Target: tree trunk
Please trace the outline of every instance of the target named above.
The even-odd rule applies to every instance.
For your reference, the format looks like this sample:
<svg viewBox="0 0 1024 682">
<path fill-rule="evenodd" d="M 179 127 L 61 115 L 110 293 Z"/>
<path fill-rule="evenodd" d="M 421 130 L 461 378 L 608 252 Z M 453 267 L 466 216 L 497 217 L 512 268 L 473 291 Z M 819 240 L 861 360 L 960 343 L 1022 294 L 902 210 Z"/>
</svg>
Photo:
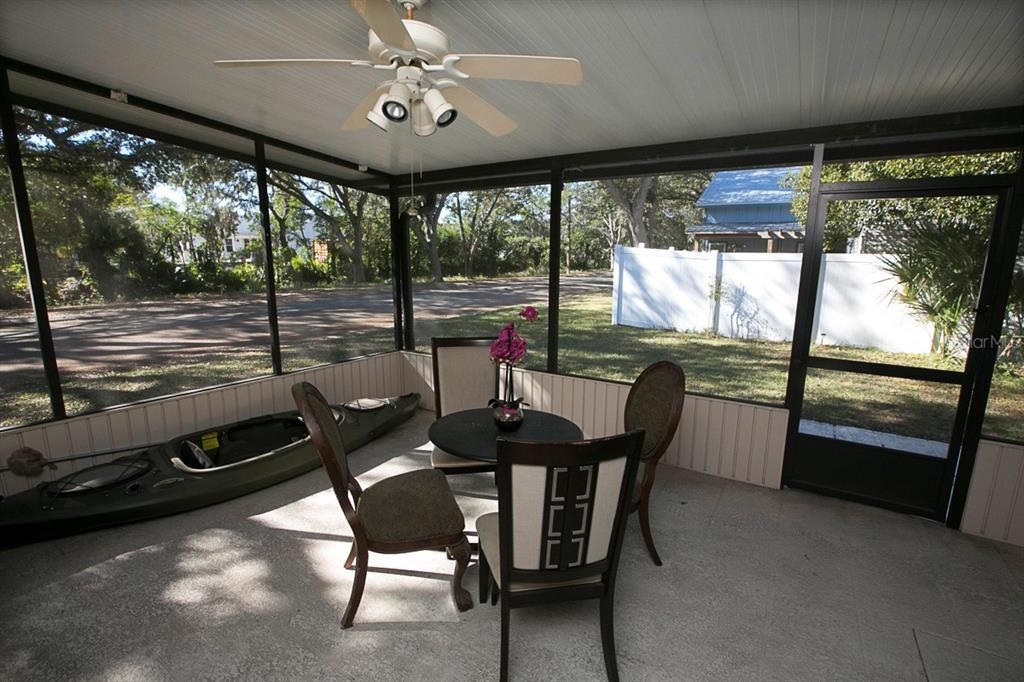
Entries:
<svg viewBox="0 0 1024 682">
<path fill-rule="evenodd" d="M 646 232 L 646 236 L 649 240 L 650 235 L 657 233 L 658 194 L 658 176 L 652 176 L 652 182 L 648 193 L 643 220 L 645 225 Z M 647 246 L 652 246 L 648 242 Z"/>
<path fill-rule="evenodd" d="M 354 235 L 351 259 L 351 274 L 352 282 L 356 284 L 361 284 L 366 282 L 365 266 L 363 260 L 363 251 L 362 234 L 359 232 Z"/>
<path fill-rule="evenodd" d="M 655 183 L 656 178 L 652 175 L 641 178 L 636 193 L 629 198 L 614 180 L 603 180 L 602 184 L 619 207 L 623 210 L 629 221 L 629 228 L 633 246 L 637 246 L 642 243 L 649 244 L 649 236 L 644 218 L 644 213 L 647 203 L 648 195 Z"/>
<path fill-rule="evenodd" d="M 431 274 L 432 282 L 437 283 L 441 283 L 444 281 L 441 261 L 439 255 L 439 253 L 435 245 L 435 248 L 430 249 L 429 252 L 431 264 Z"/>
<path fill-rule="evenodd" d="M 572 197 L 570 194 L 567 198 L 566 225 L 565 256 L 566 271 L 567 273 L 571 271 L 571 248 L 572 226 Z"/>
<path fill-rule="evenodd" d="M 420 210 L 420 221 L 409 221 L 410 229 L 423 247 L 427 250 L 430 262 L 432 282 L 437 283 L 443 282 L 443 271 L 439 253 L 438 222 L 446 200 L 449 194 L 428 193 L 424 197 L 424 203 Z"/>
</svg>

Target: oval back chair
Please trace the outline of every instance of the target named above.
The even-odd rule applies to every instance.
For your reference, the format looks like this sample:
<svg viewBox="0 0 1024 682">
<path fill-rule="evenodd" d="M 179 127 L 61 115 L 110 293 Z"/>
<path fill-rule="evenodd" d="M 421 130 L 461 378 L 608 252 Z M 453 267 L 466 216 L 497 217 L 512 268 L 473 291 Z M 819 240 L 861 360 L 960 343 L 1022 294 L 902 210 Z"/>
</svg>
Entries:
<svg viewBox="0 0 1024 682">
<path fill-rule="evenodd" d="M 446 549 L 456 562 L 451 588 L 454 603 L 460 612 L 472 608 L 472 597 L 460 584 L 471 557 L 471 549 L 464 532 L 465 519 L 442 473 L 428 469 L 414 470 L 383 479 L 363 490 L 350 469 L 341 434 L 330 407 L 320 392 L 309 382 L 300 382 L 292 386 L 292 395 L 330 480 L 337 500 L 352 530 L 353 542 L 344 568 L 355 569 L 351 595 L 341 623 L 342 629 L 351 627 L 360 603 L 368 569 L 368 552 L 400 553 L 431 549 Z"/>
<path fill-rule="evenodd" d="M 639 511 L 639 519 L 644 541 L 654 563 L 661 567 L 662 562 L 656 550 L 650 529 L 649 514 L 649 500 L 655 477 L 657 464 L 669 446 L 676 432 L 681 415 L 685 394 L 685 373 L 681 367 L 669 361 L 658 361 L 646 368 L 633 383 L 628 395 L 624 412 L 624 429 L 629 430 L 642 429 L 645 433 L 640 465 L 632 500 L 631 511 Z"/>
</svg>

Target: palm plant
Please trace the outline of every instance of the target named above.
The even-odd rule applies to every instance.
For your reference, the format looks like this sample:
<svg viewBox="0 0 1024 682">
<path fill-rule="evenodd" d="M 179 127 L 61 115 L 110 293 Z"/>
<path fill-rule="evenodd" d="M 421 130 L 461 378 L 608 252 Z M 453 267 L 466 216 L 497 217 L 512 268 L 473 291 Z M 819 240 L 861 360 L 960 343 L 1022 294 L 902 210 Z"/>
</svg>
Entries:
<svg viewBox="0 0 1024 682">
<path fill-rule="evenodd" d="M 899 232 L 898 242 L 879 257 L 887 271 L 899 280 L 901 286 L 895 293 L 896 299 L 935 325 L 931 351 L 947 355 L 965 350 L 969 338 L 978 285 L 982 275 L 988 226 L 980 226 L 966 216 L 936 216 L 931 213 L 907 217 Z"/>
</svg>

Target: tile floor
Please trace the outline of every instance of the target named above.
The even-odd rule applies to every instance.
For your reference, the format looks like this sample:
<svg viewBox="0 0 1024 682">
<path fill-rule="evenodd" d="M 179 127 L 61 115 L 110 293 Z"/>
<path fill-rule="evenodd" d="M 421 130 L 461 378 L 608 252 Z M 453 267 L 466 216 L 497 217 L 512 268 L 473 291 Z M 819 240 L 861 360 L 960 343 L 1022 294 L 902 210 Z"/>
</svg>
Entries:
<svg viewBox="0 0 1024 682">
<path fill-rule="evenodd" d="M 452 566 L 439 552 L 371 557 L 372 570 L 354 629 L 343 632 L 336 627 L 351 586 L 351 573 L 341 567 L 351 536 L 321 470 L 264 491 L 183 515 L 1 551 L 0 680 L 113 680 L 274 679 L 445 680 L 496 679 L 498 667 L 499 610 L 485 604 L 459 615 L 450 604 L 448 582 Z M 616 625 L 620 673 L 623 680 L 1024 680 L 1024 549 L 973 538 L 926 520 L 797 491 L 772 491 L 663 466 L 653 502 L 653 527 L 665 565 L 658 569 L 647 558 L 634 518 L 626 534 L 617 592 Z M 511 678 L 523 680 L 604 680 L 596 604 L 578 603 L 513 611 Z M 352 455 L 353 467 L 364 484 L 429 462 L 424 442 L 431 415 L 424 411 L 398 431 Z M 488 475 L 451 478 L 468 522 L 496 507 Z M 475 594 L 476 570 L 472 566 L 466 579 Z"/>
</svg>

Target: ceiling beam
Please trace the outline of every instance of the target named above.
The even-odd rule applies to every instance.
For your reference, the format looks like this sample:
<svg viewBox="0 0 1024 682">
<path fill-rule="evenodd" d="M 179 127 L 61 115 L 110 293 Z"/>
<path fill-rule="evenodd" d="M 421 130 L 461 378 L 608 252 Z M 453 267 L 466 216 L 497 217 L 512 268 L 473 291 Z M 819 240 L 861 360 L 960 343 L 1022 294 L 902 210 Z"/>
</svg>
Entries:
<svg viewBox="0 0 1024 682">
<path fill-rule="evenodd" d="M 118 130 L 198 152 L 223 157 L 252 165 L 256 163 L 255 152 L 247 153 L 175 134 L 106 117 L 100 114 L 93 113 L 35 98 L 22 95 L 12 95 L 12 101 L 15 105 Z M 266 166 L 278 171 L 300 175 L 332 184 L 342 185 L 378 194 L 387 194 L 379 189 L 376 183 L 366 188 L 366 179 L 356 180 L 342 178 L 267 159 Z"/>
<path fill-rule="evenodd" d="M 545 157 L 433 171 L 416 178 L 415 186 L 425 188 L 439 186 L 455 187 L 461 183 L 488 178 L 497 186 L 503 177 L 512 185 L 521 176 L 564 167 L 567 180 L 630 176 L 741 166 L 721 161 L 731 157 L 738 164 L 767 165 L 786 165 L 810 156 L 812 144 L 825 143 L 830 161 L 923 153 L 990 150 L 1019 146 L 1021 132 L 1024 128 L 1024 106 L 962 112 L 761 133 Z M 400 190 L 407 191 L 409 183 L 404 177 L 396 177 Z"/>
<path fill-rule="evenodd" d="M 340 180 L 316 172 L 307 175 L 381 194 L 386 193 L 393 179 L 400 193 L 416 190 L 449 191 L 542 183 L 553 169 L 564 169 L 566 182 L 616 177 L 806 163 L 813 144 L 826 143 L 826 161 L 838 161 L 961 151 L 987 151 L 1021 146 L 1021 132 L 1024 128 L 1024 107 L 1011 107 L 759 133 L 560 155 L 431 171 L 410 182 L 405 175 L 393 175 L 340 158 L 143 98 L 127 96 L 128 105 L 254 141 L 259 138 L 268 145 L 372 176 L 359 180 Z M 107 99 L 113 92 L 104 86 L 1 56 L 0 67 Z M 205 145 L 210 150 L 236 159 L 243 155 L 211 145 L 164 134 L 163 139 L 176 138 L 173 143 L 200 149 Z M 149 130 L 129 123 L 107 119 L 121 129 Z M 293 173 L 302 170 L 279 164 Z"/>
<path fill-rule="evenodd" d="M 336 165 L 390 181 L 391 177 L 389 173 L 279 139 L 260 134 L 246 129 L 151 100 L 124 93 L 125 104 L 229 134 L 254 140 L 261 137 L 265 144 L 312 158 L 327 163 Z M 114 89 L 0 55 L 0 68 L 110 100 Z"/>
</svg>

